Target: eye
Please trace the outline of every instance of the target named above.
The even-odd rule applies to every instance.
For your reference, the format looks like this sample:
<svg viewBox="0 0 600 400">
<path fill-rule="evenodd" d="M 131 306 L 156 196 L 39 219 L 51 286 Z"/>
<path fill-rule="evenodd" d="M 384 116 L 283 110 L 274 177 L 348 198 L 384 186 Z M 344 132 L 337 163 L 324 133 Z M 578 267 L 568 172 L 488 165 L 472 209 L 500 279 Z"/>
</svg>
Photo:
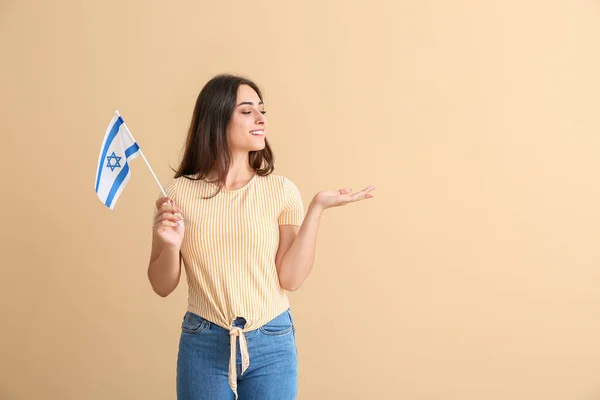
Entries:
<svg viewBox="0 0 600 400">
<path fill-rule="evenodd" d="M 251 111 L 243 111 L 240 113 L 247 115 L 251 114 Z M 260 110 L 261 114 L 265 115 L 266 113 L 266 111 L 261 111 Z"/>
</svg>

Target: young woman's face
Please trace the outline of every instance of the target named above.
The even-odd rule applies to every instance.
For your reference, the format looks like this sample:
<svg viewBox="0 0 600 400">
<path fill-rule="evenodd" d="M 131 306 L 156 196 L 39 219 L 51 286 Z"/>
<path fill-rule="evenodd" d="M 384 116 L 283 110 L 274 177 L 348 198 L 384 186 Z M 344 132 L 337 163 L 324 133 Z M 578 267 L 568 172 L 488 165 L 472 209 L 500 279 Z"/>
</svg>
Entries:
<svg viewBox="0 0 600 400">
<path fill-rule="evenodd" d="M 265 141 L 267 120 L 264 114 L 264 105 L 255 91 L 249 85 L 240 85 L 237 94 L 236 106 L 228 126 L 227 132 L 230 148 L 232 152 L 243 151 L 259 151 L 265 148 Z"/>
</svg>

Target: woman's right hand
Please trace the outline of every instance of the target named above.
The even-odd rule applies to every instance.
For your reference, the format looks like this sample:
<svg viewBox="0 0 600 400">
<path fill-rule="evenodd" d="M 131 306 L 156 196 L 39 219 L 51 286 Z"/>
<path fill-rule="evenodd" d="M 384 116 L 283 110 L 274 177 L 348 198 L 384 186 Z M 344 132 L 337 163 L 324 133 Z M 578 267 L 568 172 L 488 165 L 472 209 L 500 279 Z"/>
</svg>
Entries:
<svg viewBox="0 0 600 400">
<path fill-rule="evenodd" d="M 173 201 L 173 200 L 167 197 L 161 197 L 156 201 L 157 213 L 154 220 L 153 235 L 155 239 L 163 244 L 180 247 L 184 236 L 184 230 L 182 210 L 177 207 Z"/>
</svg>

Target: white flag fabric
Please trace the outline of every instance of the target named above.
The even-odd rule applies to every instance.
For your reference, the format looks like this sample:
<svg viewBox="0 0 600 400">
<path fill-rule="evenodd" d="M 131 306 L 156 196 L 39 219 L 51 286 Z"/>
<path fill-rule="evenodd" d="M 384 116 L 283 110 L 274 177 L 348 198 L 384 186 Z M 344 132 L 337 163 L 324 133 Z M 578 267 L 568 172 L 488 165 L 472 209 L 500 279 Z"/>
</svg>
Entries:
<svg viewBox="0 0 600 400">
<path fill-rule="evenodd" d="M 128 162 L 136 157 L 140 154 L 138 145 L 129 134 L 121 116 L 115 115 L 112 119 L 106 131 L 105 136 L 100 151 L 95 186 L 96 193 L 100 199 L 106 206 L 112 210 L 130 178 L 131 174 Z"/>
</svg>

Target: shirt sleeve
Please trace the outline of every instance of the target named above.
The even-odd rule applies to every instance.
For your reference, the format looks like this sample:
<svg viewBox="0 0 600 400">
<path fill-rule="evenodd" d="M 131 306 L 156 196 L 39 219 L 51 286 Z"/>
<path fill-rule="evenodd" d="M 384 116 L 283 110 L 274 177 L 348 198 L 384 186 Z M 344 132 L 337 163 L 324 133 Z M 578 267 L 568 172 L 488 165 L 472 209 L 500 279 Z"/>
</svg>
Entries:
<svg viewBox="0 0 600 400">
<path fill-rule="evenodd" d="M 293 182 L 286 178 L 283 179 L 283 191 L 284 205 L 278 219 L 278 225 L 301 225 L 304 218 L 304 209 L 300 193 L 297 187 Z"/>
</svg>

